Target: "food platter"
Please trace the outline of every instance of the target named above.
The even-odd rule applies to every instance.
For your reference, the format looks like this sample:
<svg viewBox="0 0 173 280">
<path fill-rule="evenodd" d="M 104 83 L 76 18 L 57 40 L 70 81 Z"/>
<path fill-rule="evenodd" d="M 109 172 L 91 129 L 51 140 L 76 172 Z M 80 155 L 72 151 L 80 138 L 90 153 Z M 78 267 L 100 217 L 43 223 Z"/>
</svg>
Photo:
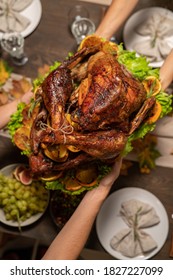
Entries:
<svg viewBox="0 0 173 280">
<path fill-rule="evenodd" d="M 111 255 L 117 259 L 149 259 L 155 255 L 161 249 L 165 242 L 168 234 L 169 226 L 168 218 L 167 213 L 163 205 L 159 199 L 153 194 L 141 188 L 136 188 L 130 187 L 128 188 L 123 188 L 114 192 L 110 195 L 108 197 L 103 204 L 100 211 L 97 216 L 96 221 L 96 229 L 99 240 L 104 249 Z M 145 231 L 153 237 L 158 245 L 156 249 L 145 255 L 140 255 L 134 258 L 129 258 L 125 256 L 111 248 L 110 243 L 111 238 L 116 234 L 116 232 L 122 229 L 126 226 L 124 222 L 120 216 L 119 213 L 121 207 L 121 203 L 131 199 L 135 199 L 140 200 L 153 206 L 156 212 L 160 219 L 160 223 L 152 227 L 144 229 Z"/>
<path fill-rule="evenodd" d="M 144 25 L 147 21 L 153 17 L 153 15 L 160 15 L 160 17 L 165 17 L 163 18 L 173 20 L 173 13 L 171 10 L 165 9 L 161 7 L 152 7 L 148 8 L 142 9 L 133 14 L 132 15 L 126 22 L 123 32 L 123 38 L 126 49 L 133 51 L 137 51 L 136 48 L 137 44 L 141 44 L 141 47 L 142 45 L 144 50 L 144 45 L 146 42 L 150 37 L 149 35 L 147 36 L 143 36 L 136 32 L 136 29 L 140 26 Z M 164 43 L 168 44 L 170 51 L 173 46 L 173 34 L 168 34 L 168 35 L 164 37 Z M 150 66 L 155 67 L 160 67 L 163 63 L 164 59 L 161 59 L 157 56 L 156 56 L 157 60 L 153 61 L 150 62 Z M 151 49 L 150 47 L 145 50 L 147 52 L 156 55 L 156 51 L 151 45 Z M 147 57 L 146 53 L 140 53 L 146 56 Z M 166 55 L 170 52 L 168 50 L 168 52 Z"/>
<path fill-rule="evenodd" d="M 21 33 L 24 38 L 29 35 L 35 30 L 39 23 L 41 18 L 42 12 L 42 6 L 40 0 L 33 0 L 31 4 L 24 10 L 20 13 L 31 21 L 30 22 L 30 23 L 26 29 L 21 32 Z M 3 33 L 1 31 L 0 34 L 0 38 L 1 38 Z"/>
<path fill-rule="evenodd" d="M 42 217 L 46 210 L 48 206 L 49 202 L 50 195 L 48 190 L 47 192 L 47 199 L 46 208 L 45 206 L 44 211 L 31 216 L 31 217 L 25 220 L 20 222 L 20 227 L 28 226 L 31 225 L 37 221 Z M 4 212 L 2 208 L 0 208 L 0 222 L 8 226 L 15 227 L 19 227 L 19 223 L 17 221 L 7 220 L 5 216 Z M 8 177 L 11 177 L 11 175 L 14 169 L 19 165 L 20 165 L 19 163 L 15 163 L 6 166 L 0 170 L 0 173 Z"/>
</svg>

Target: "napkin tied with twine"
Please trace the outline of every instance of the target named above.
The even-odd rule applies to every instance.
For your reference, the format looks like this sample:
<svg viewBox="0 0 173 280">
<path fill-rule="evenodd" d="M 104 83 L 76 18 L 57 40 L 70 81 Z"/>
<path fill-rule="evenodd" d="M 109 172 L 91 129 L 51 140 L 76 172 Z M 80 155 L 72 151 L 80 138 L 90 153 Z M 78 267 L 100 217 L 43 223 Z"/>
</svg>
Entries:
<svg viewBox="0 0 173 280">
<path fill-rule="evenodd" d="M 120 211 L 120 215 L 128 227 L 123 229 L 113 236 L 110 242 L 110 246 L 115 250 L 119 252 L 125 256 L 133 258 L 141 254 L 144 254 L 153 250 L 157 247 L 157 243 L 152 237 L 142 229 L 153 226 L 159 223 L 160 219 L 157 214 L 154 208 L 148 204 L 138 200 L 132 199 L 122 203 Z"/>
<path fill-rule="evenodd" d="M 5 33 L 6 32 L 21 32 L 26 29 L 29 24 L 30 24 L 30 20 L 24 16 L 19 12 L 21 12 L 27 8 L 32 2 L 34 0 L 1 0 L 0 3 L 0 31 Z"/>
<path fill-rule="evenodd" d="M 157 13 L 155 14 L 154 14 L 145 21 L 138 25 L 138 26 L 135 30 L 136 33 L 142 36 L 143 36 L 144 39 L 134 44 L 134 48 L 137 53 L 147 56 L 150 60 L 152 62 L 162 61 L 162 60 L 166 58 L 172 48 L 172 46 L 165 39 L 170 38 L 168 37 L 173 36 L 173 30 L 172 28 L 173 24 L 173 20 L 167 17 L 167 14 L 164 15 Z"/>
</svg>

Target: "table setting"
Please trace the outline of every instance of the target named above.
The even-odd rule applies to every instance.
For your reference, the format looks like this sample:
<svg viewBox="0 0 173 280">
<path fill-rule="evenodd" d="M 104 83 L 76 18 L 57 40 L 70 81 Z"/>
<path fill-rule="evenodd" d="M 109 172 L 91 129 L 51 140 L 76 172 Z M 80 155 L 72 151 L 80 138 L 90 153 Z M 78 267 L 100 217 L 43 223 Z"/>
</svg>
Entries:
<svg viewBox="0 0 173 280">
<path fill-rule="evenodd" d="M 168 234 L 169 226 L 168 217 L 165 209 L 162 203 L 151 192 L 138 188 L 122 188 L 114 192 L 106 199 L 97 217 L 96 224 L 96 228 L 99 239 L 104 249 L 117 259 L 149 259 L 159 251 L 164 244 Z"/>
<path fill-rule="evenodd" d="M 42 12 L 42 8 L 40 0 L 18 0 L 14 1 L 8 0 L 2 0 L 0 4 L 0 11 L 1 9 L 0 18 L 1 23 L 0 30 L 0 37 L 1 37 L 3 33 L 10 32 L 19 32 L 24 38 L 32 33 L 39 23 L 41 16 Z"/>
<path fill-rule="evenodd" d="M 127 169 L 127 175 L 120 175 L 120 178 L 114 184 L 110 195 L 105 202 L 97 217 L 96 222 L 87 243 L 87 247 L 100 252 L 106 251 L 111 256 L 116 259 L 170 259 L 169 255 L 172 227 L 173 225 L 171 217 L 172 209 L 172 173 L 173 163 L 172 159 L 173 155 L 172 138 L 172 116 L 166 116 L 159 120 L 152 134 L 157 137 L 157 143 L 156 147 L 162 156 L 162 160 L 157 157 L 155 168 L 151 169 L 149 174 L 142 174 L 139 169 L 138 160 L 134 154 L 129 155 L 126 159 L 133 164 Z M 0 89 L 8 97 L 7 102 L 14 100 L 17 88 L 23 88 L 19 94 L 24 94 L 37 78 L 46 73 L 51 65 L 55 62 L 63 61 L 72 48 L 77 50 L 84 36 L 90 35 L 94 32 L 100 17 L 99 9 L 102 5 L 82 2 L 85 12 L 79 16 L 72 16 L 73 20 L 71 19 L 70 14 L 74 7 L 74 3 L 70 0 L 57 2 L 52 0 L 52 6 L 45 0 L 39 1 L 35 0 L 21 1 L 25 4 L 20 7 L 20 0 L 14 2 L 10 8 L 17 10 L 17 18 L 21 20 L 22 24 L 18 25 L 12 32 L 19 32 L 24 40 L 23 51 L 27 58 L 27 62 L 18 66 L 3 46 L 3 53 L 2 57 L 12 68 L 9 77 Z M 24 224 L 22 228 L 22 234 L 29 236 L 39 236 L 44 244 L 49 244 L 53 239 L 62 226 L 61 221 L 62 216 L 55 211 L 55 202 L 57 198 L 54 190 L 50 190 L 50 197 L 49 204 L 42 213 L 37 220 Z M 132 211 L 128 207 L 132 201 L 131 209 L 137 204 L 137 208 L 142 208 L 152 216 L 152 223 L 139 227 L 137 233 L 140 237 L 148 240 L 149 247 L 142 250 L 138 244 L 131 242 L 132 255 L 126 255 L 124 251 L 126 243 L 120 242 L 123 234 L 127 235 L 127 243 L 133 236 L 134 229 L 125 215 L 125 211 Z M 20 150 L 13 146 L 7 129 L 0 131 L 0 148 L 3 153 L 0 152 L 0 167 L 3 174 L 4 167 L 14 164 L 19 156 L 21 161 Z M 73 32 L 73 28 L 77 21 L 82 18 L 91 21 L 93 29 L 89 31 L 84 24 L 78 28 L 86 33 L 78 40 Z M 1 221 L 0 229 L 4 229 L 7 232 L 16 231 L 16 226 L 7 225 Z M 0 31 L 1 46 L 3 35 L 8 33 L 4 29 Z M 74 1 L 77 6 L 79 6 L 79 1 Z M 135 217 L 138 210 L 135 207 Z M 10 151 L 14 155 L 10 158 Z M 2 16 L 4 22 L 4 17 L 0 14 L 0 21 Z M 22 161 L 27 162 L 26 157 Z M 68 134 L 65 140 L 68 141 Z M 142 215 L 141 220 L 146 215 Z"/>
<path fill-rule="evenodd" d="M 171 28 L 173 21 L 173 11 L 160 7 L 151 7 L 149 8 L 142 9 L 132 14 L 127 21 L 124 27 L 123 32 L 123 37 L 124 43 L 127 49 L 131 50 L 135 50 L 138 54 L 142 54 L 146 56 L 152 67 L 160 67 L 163 63 L 164 59 L 166 58 L 173 46 L 173 33 Z"/>
<path fill-rule="evenodd" d="M 15 1 L 5 0 L 0 3 L 0 11 L 1 9 L 0 18 L 1 25 L 0 28 L 0 38 L 1 46 L 2 50 L 8 53 L 11 57 L 13 64 L 20 66 L 24 65 L 28 61 L 28 57 L 25 53 L 24 48 L 25 41 L 25 37 L 31 34 L 35 29 L 40 22 L 42 10 L 41 3 L 39 0 L 30 0 L 20 1 L 22 0 Z"/>
</svg>

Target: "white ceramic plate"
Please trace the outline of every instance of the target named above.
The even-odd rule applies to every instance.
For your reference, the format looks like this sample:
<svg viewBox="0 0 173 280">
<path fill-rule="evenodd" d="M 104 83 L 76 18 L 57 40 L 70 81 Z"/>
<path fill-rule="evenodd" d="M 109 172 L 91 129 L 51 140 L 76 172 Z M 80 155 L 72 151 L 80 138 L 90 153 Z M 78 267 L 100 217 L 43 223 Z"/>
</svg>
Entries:
<svg viewBox="0 0 173 280">
<path fill-rule="evenodd" d="M 96 229 L 99 240 L 103 247 L 109 254 L 118 259 L 149 259 L 157 253 L 161 249 L 165 242 L 168 234 L 169 226 L 167 213 L 164 207 L 160 201 L 156 196 L 149 192 L 145 190 L 138 188 L 132 188 L 124 188 L 117 191 L 108 196 L 108 197 L 103 204 L 100 211 L 97 216 L 96 223 Z M 158 247 L 150 253 L 145 255 L 141 255 L 137 257 L 133 258 L 129 258 L 116 251 L 111 248 L 110 243 L 111 238 L 115 235 L 116 232 L 127 226 L 119 215 L 119 212 L 121 207 L 121 203 L 128 200 L 132 199 L 136 199 L 149 204 L 154 207 L 160 219 L 160 223 L 152 227 L 145 229 L 145 231 L 153 237 L 157 243 Z"/>
<path fill-rule="evenodd" d="M 32 33 L 38 25 L 40 21 L 42 13 L 42 8 L 40 0 L 33 0 L 33 1 L 26 9 L 21 12 L 21 16 L 22 15 L 26 17 L 30 20 L 30 24 L 28 26 L 25 30 L 21 32 L 22 36 L 25 37 Z M 2 35 L 2 32 L 0 32 L 0 39 Z"/>
<path fill-rule="evenodd" d="M 155 13 L 160 14 L 167 17 L 168 18 L 173 20 L 173 13 L 171 10 L 165 9 L 161 7 L 152 7 L 148 8 L 142 9 L 133 14 L 132 15 L 126 22 L 123 32 L 123 38 L 126 49 L 133 51 L 137 51 L 135 49 L 135 44 L 146 40 L 146 36 L 142 36 L 136 33 L 135 31 L 136 27 L 145 22 Z M 171 49 L 173 46 L 173 35 L 169 37 L 165 38 L 165 42 L 167 42 Z M 163 64 L 163 60 L 155 62 L 151 62 L 149 65 L 153 67 L 159 67 Z"/>
<path fill-rule="evenodd" d="M 41 213 L 36 214 L 32 216 L 28 219 L 22 222 L 21 222 L 20 226 L 22 227 L 27 226 L 32 224 L 41 218 L 42 216 L 45 212 L 47 208 L 49 201 L 49 192 L 48 190 L 47 200 L 47 204 L 43 212 Z M 3 209 L 0 208 L 0 222 L 9 226 L 15 227 L 19 227 L 19 223 L 15 221 L 7 220 L 6 221 L 5 215 Z M 19 164 L 19 163 L 15 164 L 12 164 L 5 167 L 0 170 L 0 173 L 4 174 L 6 176 L 11 176 L 11 175 L 13 171 Z"/>
</svg>

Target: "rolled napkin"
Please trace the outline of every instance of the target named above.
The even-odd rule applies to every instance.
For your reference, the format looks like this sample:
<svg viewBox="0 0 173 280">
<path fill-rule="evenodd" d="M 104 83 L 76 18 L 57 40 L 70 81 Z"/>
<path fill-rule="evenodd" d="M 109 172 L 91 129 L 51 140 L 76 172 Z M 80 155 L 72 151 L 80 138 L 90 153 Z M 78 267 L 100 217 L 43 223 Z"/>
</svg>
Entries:
<svg viewBox="0 0 173 280">
<path fill-rule="evenodd" d="M 173 31 L 172 27 L 173 23 L 173 20 L 167 17 L 166 13 L 163 15 L 156 13 L 140 24 L 138 26 L 135 30 L 136 33 L 144 37 L 144 40 L 140 40 L 139 42 L 135 43 L 133 47 L 137 53 L 147 56 L 151 62 L 154 62 L 161 61 L 166 58 L 172 48 L 165 39 L 171 36 L 173 36 Z"/>
<path fill-rule="evenodd" d="M 128 227 L 123 229 L 117 233 L 113 237 L 110 242 L 110 246 L 115 250 L 119 252 L 123 255 L 132 258 L 137 256 L 143 254 L 147 253 L 157 248 L 157 244 L 155 240 L 147 233 L 143 229 L 153 226 L 159 223 L 160 219 L 157 214 L 154 208 L 148 204 L 141 201 L 134 199 L 130 200 L 122 203 L 120 211 L 120 215 Z"/>
<path fill-rule="evenodd" d="M 24 16 L 20 14 L 20 12 L 27 8 L 32 2 L 34 0 L 1 0 L 0 3 L 0 31 L 5 33 L 6 32 L 11 32 L 15 31 L 17 32 L 21 32 L 26 29 L 29 24 L 30 24 L 30 20 Z"/>
</svg>

